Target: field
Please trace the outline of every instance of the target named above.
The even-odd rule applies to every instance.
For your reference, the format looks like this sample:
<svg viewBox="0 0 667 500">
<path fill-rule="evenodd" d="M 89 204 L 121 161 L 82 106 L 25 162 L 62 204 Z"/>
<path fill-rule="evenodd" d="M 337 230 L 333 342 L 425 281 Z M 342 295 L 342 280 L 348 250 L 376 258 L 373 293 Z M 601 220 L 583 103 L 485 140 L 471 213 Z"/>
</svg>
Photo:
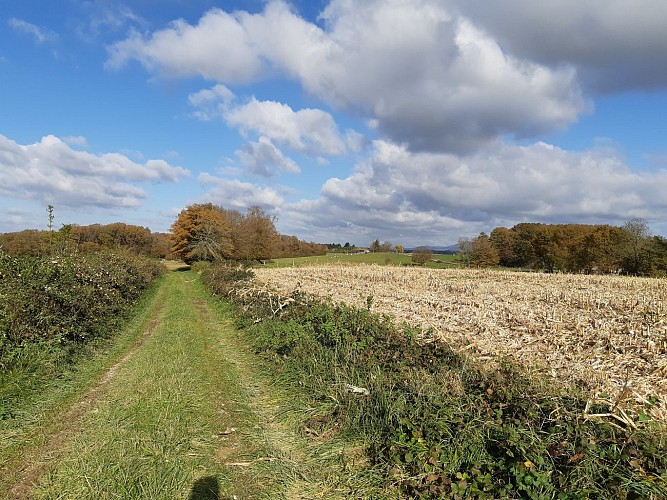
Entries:
<svg viewBox="0 0 667 500">
<path fill-rule="evenodd" d="M 489 363 L 503 356 L 508 356 L 530 369 L 547 375 L 560 383 L 575 383 L 589 393 L 591 403 L 607 403 L 609 411 L 603 414 L 585 415 L 589 418 L 604 418 L 629 426 L 646 419 L 667 421 L 667 322 L 665 307 L 667 299 L 667 282 L 663 280 L 609 276 L 564 275 L 454 269 L 432 269 L 383 266 L 322 265 L 255 270 L 260 279 L 286 295 L 296 289 L 363 307 L 371 303 L 373 311 L 387 313 L 399 320 L 423 326 L 425 338 L 432 335 L 445 339 L 477 360 Z"/>
<path fill-rule="evenodd" d="M 394 265 L 401 265 L 408 266 L 412 265 L 411 254 L 383 253 L 353 254 L 333 253 L 320 256 L 304 257 L 284 258 L 276 259 L 266 264 L 265 267 L 290 267 L 306 265 L 324 265 L 344 263 L 361 264 Z M 434 254 L 430 262 L 425 265 L 429 268 L 434 268 L 457 267 L 459 262 L 459 257 L 455 255 L 444 255 Z"/>
</svg>

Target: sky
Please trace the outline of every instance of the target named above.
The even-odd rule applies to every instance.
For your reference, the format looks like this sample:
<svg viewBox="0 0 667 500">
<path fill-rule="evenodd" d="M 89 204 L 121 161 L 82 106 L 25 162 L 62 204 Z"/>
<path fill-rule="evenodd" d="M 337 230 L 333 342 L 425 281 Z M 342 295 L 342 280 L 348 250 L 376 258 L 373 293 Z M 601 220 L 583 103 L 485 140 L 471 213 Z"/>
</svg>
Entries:
<svg viewBox="0 0 667 500">
<path fill-rule="evenodd" d="M 663 0 L 379 0 L 159 0 L 0 0 L 0 232 L 48 228 L 47 205 L 54 205 L 55 225 L 124 222 L 166 232 L 184 206 L 209 202 L 240 211 L 257 204 L 275 217 L 278 231 L 310 241 L 368 245 L 375 239 L 406 245 L 449 245 L 499 226 L 511 227 L 519 222 L 621 224 L 634 217 L 645 218 L 654 234 L 667 235 L 667 3 Z"/>
</svg>

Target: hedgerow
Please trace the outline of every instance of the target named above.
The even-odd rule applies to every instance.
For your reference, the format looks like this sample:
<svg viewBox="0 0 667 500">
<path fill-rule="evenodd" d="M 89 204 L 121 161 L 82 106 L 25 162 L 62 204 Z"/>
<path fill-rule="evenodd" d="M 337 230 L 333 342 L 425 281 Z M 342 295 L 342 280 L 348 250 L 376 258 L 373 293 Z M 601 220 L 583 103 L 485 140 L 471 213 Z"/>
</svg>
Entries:
<svg viewBox="0 0 667 500">
<path fill-rule="evenodd" d="M 203 277 L 212 290 L 239 305 L 239 323 L 258 352 L 276 366 L 276 375 L 296 389 L 320 415 L 309 419 L 364 439 L 369 460 L 384 472 L 386 492 L 412 498 L 601 498 L 667 498 L 667 444 L 664 426 L 648 422 L 634 429 L 609 421 L 583 418 L 587 398 L 574 387 L 566 391 L 550 382 L 527 376 L 526 371 L 506 361 L 484 367 L 452 349 L 445 342 L 418 340 L 415 330 L 406 325 L 396 325 L 389 317 L 372 313 L 370 307 L 361 309 L 316 299 L 296 291 L 290 298 L 278 298 L 264 290 L 252 292 L 248 287 L 251 273 L 213 267 Z"/>
<path fill-rule="evenodd" d="M 17 405 L 30 399 L 30 395 L 62 375 L 92 342 L 110 337 L 128 309 L 165 269 L 157 261 L 134 255 L 107 252 L 70 256 L 44 257 L 14 257 L 0 251 L 0 419 L 11 417 L 17 411 Z"/>
<path fill-rule="evenodd" d="M 72 342 L 84 342 L 105 332 L 109 321 L 119 316 L 126 307 L 138 299 L 147 286 L 162 272 L 162 267 L 156 262 L 135 256 L 106 253 L 90 254 L 83 256 L 36 258 L 18 258 L 0 252 L 0 293 L 3 299 L 0 311 L 0 357 L 5 358 L 10 351 L 31 342 L 47 340 L 61 343 Z"/>
</svg>

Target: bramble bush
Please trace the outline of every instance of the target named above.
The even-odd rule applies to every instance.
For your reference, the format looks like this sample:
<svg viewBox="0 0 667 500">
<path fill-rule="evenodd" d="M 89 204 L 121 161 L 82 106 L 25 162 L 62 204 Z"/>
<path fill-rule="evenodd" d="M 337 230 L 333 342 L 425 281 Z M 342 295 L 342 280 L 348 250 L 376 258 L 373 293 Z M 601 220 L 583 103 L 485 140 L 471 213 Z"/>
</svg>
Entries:
<svg viewBox="0 0 667 500">
<path fill-rule="evenodd" d="M 267 294 L 229 293 L 236 285 L 247 285 L 249 275 L 236 271 L 213 268 L 203 277 L 213 291 L 236 301 L 240 306 L 238 322 L 257 351 L 276 365 L 276 374 L 306 397 L 309 407 L 320 414 L 318 419 L 331 427 L 364 439 L 370 461 L 384 471 L 388 491 L 410 498 L 601 498 L 667 498 L 667 445 L 664 425 L 649 423 L 642 429 L 625 429 L 611 422 L 584 420 L 585 395 L 560 389 L 551 382 L 528 376 L 525 371 L 507 361 L 485 368 L 451 349 L 445 342 L 420 342 L 410 326 L 396 326 L 389 317 L 371 313 L 372 296 L 366 309 L 328 302 L 295 292 L 289 306 L 276 313 Z M 350 391 L 351 386 L 368 390 L 360 395 Z"/>
<path fill-rule="evenodd" d="M 130 254 L 105 252 L 71 256 L 31 257 L 14 257 L 0 251 L 0 421 L 25 414 L 27 409 L 39 401 L 39 394 L 75 368 L 78 360 L 90 354 L 115 333 L 130 307 L 165 269 L 158 261 Z"/>
<path fill-rule="evenodd" d="M 0 363 L 6 367 L 27 344 L 43 342 L 54 344 L 83 343 L 93 338 L 105 335 L 113 321 L 120 317 L 125 309 L 138 299 L 151 282 L 163 272 L 164 268 L 156 261 L 134 255 L 105 252 L 73 256 L 43 257 L 12 257 L 0 250 Z"/>
</svg>

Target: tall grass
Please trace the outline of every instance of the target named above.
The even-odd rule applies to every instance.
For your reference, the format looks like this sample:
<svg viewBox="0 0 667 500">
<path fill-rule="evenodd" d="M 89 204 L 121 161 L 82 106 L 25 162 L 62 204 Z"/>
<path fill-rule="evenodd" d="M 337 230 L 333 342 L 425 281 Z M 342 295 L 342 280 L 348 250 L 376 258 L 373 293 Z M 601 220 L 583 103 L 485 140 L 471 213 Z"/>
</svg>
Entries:
<svg viewBox="0 0 667 500">
<path fill-rule="evenodd" d="M 273 361 L 278 377 L 308 400 L 318 414 L 319 435 L 339 431 L 364 439 L 369 460 L 384 471 L 384 491 L 408 497 L 435 498 L 449 497 L 502 498 L 664 498 L 667 494 L 667 446 L 664 427 L 650 423 L 640 429 L 624 428 L 611 422 L 582 419 L 587 398 L 574 387 L 558 388 L 549 381 L 527 377 L 523 370 L 507 361 L 484 367 L 439 342 L 417 342 L 415 332 L 407 325 L 394 325 L 390 318 L 342 304 L 332 304 L 295 292 L 289 305 L 276 314 L 275 299 L 264 293 L 234 293 L 234 283 L 223 283 L 224 278 L 248 286 L 249 273 L 223 272 L 213 268 L 206 276 L 211 289 L 239 304 L 239 322 L 258 353 Z"/>
</svg>

